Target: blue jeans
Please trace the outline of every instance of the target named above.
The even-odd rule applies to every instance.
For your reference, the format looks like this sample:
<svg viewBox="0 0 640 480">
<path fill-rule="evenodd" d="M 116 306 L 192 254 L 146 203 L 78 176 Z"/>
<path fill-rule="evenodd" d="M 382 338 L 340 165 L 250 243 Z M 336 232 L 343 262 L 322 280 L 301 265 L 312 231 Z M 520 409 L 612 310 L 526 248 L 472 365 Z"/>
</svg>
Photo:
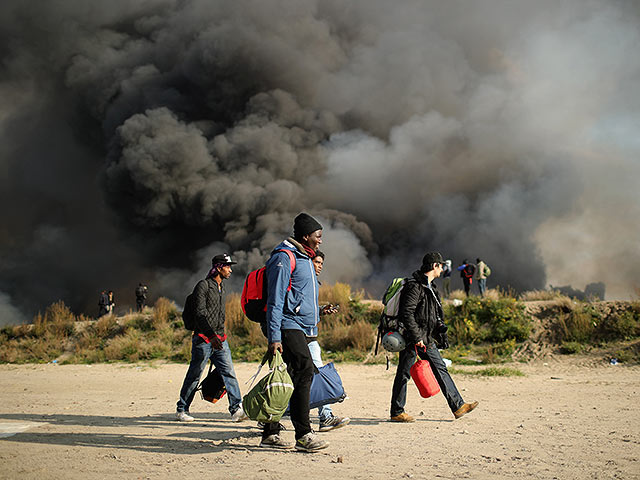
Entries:
<svg viewBox="0 0 640 480">
<path fill-rule="evenodd" d="M 233 415 L 241 405 L 242 400 L 239 385 L 234 371 L 231 354 L 227 341 L 222 342 L 222 350 L 214 350 L 210 343 L 205 342 L 199 335 L 193 335 L 192 340 L 192 351 L 190 364 L 183 383 L 180 393 L 180 398 L 177 404 L 177 412 L 188 412 L 196 392 L 201 376 L 207 365 L 210 358 L 215 367 L 220 373 L 226 386 L 229 403 L 229 412 Z"/>
<path fill-rule="evenodd" d="M 478 279 L 478 286 L 481 297 L 482 295 L 483 297 L 486 291 L 486 278 L 482 278 L 484 279 Z"/>
<path fill-rule="evenodd" d="M 462 398 L 447 370 L 446 366 L 435 344 L 436 343 L 432 343 L 427 346 L 426 352 L 422 351 L 420 353 L 421 357 L 429 361 L 431 368 L 443 394 L 452 412 L 458 410 L 464 403 Z M 399 355 L 399 361 L 393 385 L 390 413 L 392 417 L 403 413 L 406 402 L 407 390 L 407 383 L 410 377 L 410 368 L 415 363 L 416 357 L 415 345 L 411 344 L 406 347 Z"/>
<path fill-rule="evenodd" d="M 318 368 L 323 366 L 321 355 L 321 347 L 317 341 L 313 341 L 307 344 L 314 364 Z M 328 405 L 324 405 L 318 408 L 318 412 L 320 419 L 321 423 L 326 420 L 332 417 L 333 415 L 331 407 Z"/>
</svg>

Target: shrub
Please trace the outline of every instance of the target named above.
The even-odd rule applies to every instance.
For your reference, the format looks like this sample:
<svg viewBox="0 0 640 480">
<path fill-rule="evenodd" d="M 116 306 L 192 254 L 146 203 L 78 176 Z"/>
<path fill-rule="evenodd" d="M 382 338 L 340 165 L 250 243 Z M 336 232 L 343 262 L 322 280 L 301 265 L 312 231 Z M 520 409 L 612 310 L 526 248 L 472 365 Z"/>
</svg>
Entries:
<svg viewBox="0 0 640 480">
<path fill-rule="evenodd" d="M 170 360 L 178 362 L 189 362 L 191 358 L 191 348 L 192 344 L 190 336 L 185 336 L 181 343 L 175 343 L 171 352 L 169 356 Z"/>
<path fill-rule="evenodd" d="M 61 300 L 47 307 L 43 316 L 39 313 L 34 317 L 33 321 L 32 336 L 41 337 L 47 332 L 51 332 L 54 336 L 65 338 L 74 334 L 74 329 L 75 317 L 69 308 Z"/>
<path fill-rule="evenodd" d="M 320 342 L 324 349 L 335 351 L 340 351 L 349 349 L 353 349 L 365 352 L 369 351 L 374 343 L 376 333 L 375 326 L 363 320 L 359 320 L 349 323 L 347 319 L 336 316 L 333 318 L 329 317 L 323 320 L 320 330 Z"/>
<path fill-rule="evenodd" d="M 585 348 L 584 344 L 578 342 L 572 341 L 567 342 L 563 342 L 560 348 L 560 352 L 563 354 L 574 354 L 581 353 Z"/>
<path fill-rule="evenodd" d="M 129 329 L 124 335 L 116 337 L 110 340 L 104 350 L 106 359 L 111 361 L 116 360 L 122 360 L 137 361 L 146 357 L 146 353 L 142 348 L 143 344 L 139 330 Z"/>
<path fill-rule="evenodd" d="M 548 306 L 551 308 L 555 308 L 563 312 L 568 313 L 574 310 L 579 307 L 577 302 L 568 297 L 564 295 L 560 295 L 552 300 Z"/>
<path fill-rule="evenodd" d="M 524 376 L 524 373 L 517 369 L 505 367 L 489 367 L 484 369 L 474 370 L 466 370 L 455 368 L 450 368 L 448 369 L 451 374 L 459 375 L 482 376 L 487 376 L 491 377 L 496 376 L 508 377 L 513 376 Z"/>
<path fill-rule="evenodd" d="M 179 315 L 175 303 L 164 297 L 159 297 L 156 302 L 153 309 L 152 320 L 152 327 L 155 329 L 162 329 L 169 325 L 173 319 Z"/>
<path fill-rule="evenodd" d="M 115 316 L 111 315 L 106 315 L 99 319 L 89 327 L 90 331 L 93 331 L 96 336 L 103 339 L 109 338 L 115 335 L 122 330 L 119 325 Z"/>
<path fill-rule="evenodd" d="M 486 298 L 471 297 L 466 299 L 460 307 L 445 305 L 445 319 L 450 328 L 449 333 L 450 341 L 455 344 L 461 344 L 478 343 L 483 341 L 490 342 L 503 342 L 513 339 L 519 342 L 523 341 L 528 337 L 531 327 L 529 318 L 525 312 L 525 305 L 512 298 L 507 297 L 494 300 Z"/>
<path fill-rule="evenodd" d="M 352 324 L 349 329 L 349 339 L 350 346 L 359 351 L 369 351 L 375 342 L 376 331 L 372 328 L 371 324 L 363 320 L 359 320 Z"/>
<path fill-rule="evenodd" d="M 640 336 L 640 322 L 637 317 L 632 311 L 627 311 L 619 314 L 617 313 L 608 317 L 605 321 L 601 321 L 598 325 L 597 334 L 598 337 L 605 340 L 618 340 L 622 339 L 627 340 Z"/>
<path fill-rule="evenodd" d="M 126 317 L 124 321 L 125 323 L 125 330 L 138 330 L 144 332 L 153 330 L 154 326 L 152 317 L 147 314 L 143 313 L 136 313 Z"/>
<path fill-rule="evenodd" d="M 577 309 L 560 316 L 557 323 L 559 330 L 560 338 L 561 342 L 574 342 L 585 343 L 591 340 L 595 327 L 593 316 L 588 312 L 583 309 Z"/>
<path fill-rule="evenodd" d="M 351 312 L 351 307 L 353 307 L 352 300 L 352 293 L 351 288 L 348 284 L 340 283 L 339 282 L 333 285 L 326 285 L 324 284 L 320 286 L 319 295 L 319 300 L 320 304 L 329 304 L 340 305 L 340 313 L 347 315 Z"/>
</svg>

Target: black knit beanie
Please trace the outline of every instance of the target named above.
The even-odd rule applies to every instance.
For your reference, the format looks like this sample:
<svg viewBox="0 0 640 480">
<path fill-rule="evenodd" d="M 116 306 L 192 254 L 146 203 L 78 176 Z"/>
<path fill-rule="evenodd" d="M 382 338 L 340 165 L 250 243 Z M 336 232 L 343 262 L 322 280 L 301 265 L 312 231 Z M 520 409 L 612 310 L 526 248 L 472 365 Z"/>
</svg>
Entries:
<svg viewBox="0 0 640 480">
<path fill-rule="evenodd" d="M 444 262 L 443 258 L 439 252 L 429 252 L 423 257 L 422 264 L 420 271 L 424 273 L 431 271 L 434 263 L 442 263 Z"/>
<path fill-rule="evenodd" d="M 304 236 L 323 228 L 321 224 L 311 216 L 303 212 L 296 217 L 294 221 L 294 239 L 301 240 Z"/>
</svg>

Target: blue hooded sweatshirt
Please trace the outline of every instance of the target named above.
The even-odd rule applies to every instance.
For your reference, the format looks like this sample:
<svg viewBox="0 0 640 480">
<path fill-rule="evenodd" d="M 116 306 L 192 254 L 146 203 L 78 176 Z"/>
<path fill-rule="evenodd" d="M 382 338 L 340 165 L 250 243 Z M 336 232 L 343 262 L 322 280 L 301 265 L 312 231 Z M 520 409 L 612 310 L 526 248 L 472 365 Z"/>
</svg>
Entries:
<svg viewBox="0 0 640 480">
<path fill-rule="evenodd" d="M 274 249 L 270 258 L 266 263 L 266 270 L 268 294 L 266 315 L 268 339 L 269 343 L 282 342 L 281 329 L 294 329 L 301 330 L 308 336 L 317 336 L 317 325 L 319 318 L 318 291 L 319 286 L 312 259 L 295 246 L 290 240 L 285 240 Z M 295 269 L 291 273 L 291 265 L 289 256 L 286 252 L 278 251 L 283 249 L 290 250 L 295 256 L 296 262 Z M 291 290 L 287 289 L 291 280 Z"/>
</svg>

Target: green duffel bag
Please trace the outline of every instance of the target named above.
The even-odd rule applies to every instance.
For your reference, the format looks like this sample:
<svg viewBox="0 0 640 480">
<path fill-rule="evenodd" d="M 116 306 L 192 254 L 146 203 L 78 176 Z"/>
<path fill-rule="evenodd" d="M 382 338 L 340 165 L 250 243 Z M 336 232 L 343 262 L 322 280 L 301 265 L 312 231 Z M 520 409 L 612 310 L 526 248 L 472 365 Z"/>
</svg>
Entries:
<svg viewBox="0 0 640 480">
<path fill-rule="evenodd" d="M 257 377 L 263 365 L 269 360 L 269 371 L 243 398 L 243 407 L 246 414 L 253 420 L 268 423 L 274 423 L 279 421 L 285 412 L 294 389 L 291 377 L 287 371 L 287 367 L 282 358 L 280 352 L 276 351 L 275 355 L 271 355 L 268 351 L 264 356 L 258 371 L 253 378 Z"/>
</svg>

